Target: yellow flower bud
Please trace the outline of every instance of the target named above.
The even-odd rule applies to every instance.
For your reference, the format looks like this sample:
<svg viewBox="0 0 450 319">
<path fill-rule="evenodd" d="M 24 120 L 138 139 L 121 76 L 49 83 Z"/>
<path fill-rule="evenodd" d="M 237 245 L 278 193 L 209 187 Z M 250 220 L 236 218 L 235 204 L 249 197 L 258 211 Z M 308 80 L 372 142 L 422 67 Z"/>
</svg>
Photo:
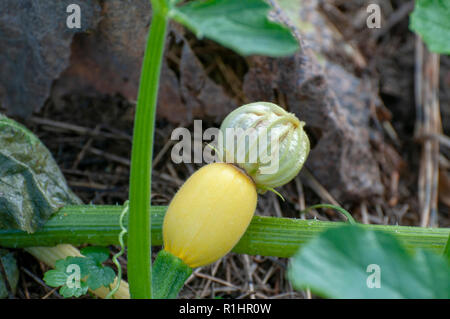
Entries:
<svg viewBox="0 0 450 319">
<path fill-rule="evenodd" d="M 189 266 L 193 268 L 209 264 L 219 259 L 231 250 L 240 239 L 246 230 L 251 220 L 257 204 L 257 195 L 254 183 L 247 175 L 231 164 L 221 163 L 213 163 L 203 167 L 192 175 L 184 184 L 176 194 L 169 206 L 163 224 L 163 231 L 164 249 L 182 260 Z"/>
</svg>

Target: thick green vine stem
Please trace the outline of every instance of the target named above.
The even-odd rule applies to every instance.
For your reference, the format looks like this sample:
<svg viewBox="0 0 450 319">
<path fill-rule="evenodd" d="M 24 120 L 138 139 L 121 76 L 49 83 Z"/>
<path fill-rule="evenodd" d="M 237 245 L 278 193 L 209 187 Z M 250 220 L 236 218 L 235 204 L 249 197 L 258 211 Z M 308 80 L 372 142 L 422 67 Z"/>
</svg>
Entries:
<svg viewBox="0 0 450 319">
<path fill-rule="evenodd" d="M 161 250 L 156 257 L 153 267 L 153 297 L 157 299 L 173 299 L 177 297 L 185 282 L 192 273 L 192 269 L 179 258 L 164 250 Z"/>
<path fill-rule="evenodd" d="M 150 209 L 151 187 L 151 175 L 154 127 L 155 123 L 156 107 L 160 73 L 168 20 L 167 15 L 168 8 L 166 0 L 152 0 L 152 19 L 144 57 L 136 109 L 132 148 L 130 182 L 130 193 L 129 197 L 130 205 L 128 251 L 128 276 L 131 297 L 138 299 L 152 299 L 151 270 L 151 226 Z"/>
<path fill-rule="evenodd" d="M 54 215 L 43 227 L 32 234 L 20 230 L 0 229 L 0 246 L 8 248 L 19 248 L 41 246 L 54 246 L 65 243 L 75 245 L 90 244 L 99 246 L 118 245 L 118 236 L 121 230 L 118 224 L 119 217 L 123 210 L 122 206 L 108 206 L 81 205 L 77 206 L 66 206 Z M 254 216 L 246 232 L 238 243 L 232 250 L 236 253 L 242 253 L 256 255 L 284 257 L 291 257 L 304 244 L 327 229 L 342 226 L 343 222 L 330 222 L 311 219 L 302 219 Z M 419 248 L 431 250 L 442 255 L 450 235 L 450 228 L 432 228 L 390 225 L 361 224 L 358 226 L 371 230 L 389 232 L 402 241 L 407 248 L 412 250 Z M 152 245 L 159 246 L 163 244 L 162 233 L 162 226 L 167 206 L 151 206 L 152 224 L 151 229 Z M 127 228 L 127 220 L 125 219 L 124 223 Z"/>
</svg>

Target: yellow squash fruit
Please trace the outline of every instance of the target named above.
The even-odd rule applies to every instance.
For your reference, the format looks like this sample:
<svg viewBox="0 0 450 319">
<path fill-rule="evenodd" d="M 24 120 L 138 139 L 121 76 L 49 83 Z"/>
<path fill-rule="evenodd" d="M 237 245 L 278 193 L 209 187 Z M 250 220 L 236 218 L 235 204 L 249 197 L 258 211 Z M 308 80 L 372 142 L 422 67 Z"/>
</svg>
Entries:
<svg viewBox="0 0 450 319">
<path fill-rule="evenodd" d="M 233 248 L 245 232 L 253 216 L 257 202 L 257 194 L 255 185 L 251 179 L 239 169 L 231 164 L 221 163 L 213 163 L 203 167 L 192 175 L 183 185 L 172 200 L 168 208 L 163 225 L 163 231 L 164 249 L 179 258 L 186 264 L 192 268 L 209 264 L 221 258 Z"/>
</svg>

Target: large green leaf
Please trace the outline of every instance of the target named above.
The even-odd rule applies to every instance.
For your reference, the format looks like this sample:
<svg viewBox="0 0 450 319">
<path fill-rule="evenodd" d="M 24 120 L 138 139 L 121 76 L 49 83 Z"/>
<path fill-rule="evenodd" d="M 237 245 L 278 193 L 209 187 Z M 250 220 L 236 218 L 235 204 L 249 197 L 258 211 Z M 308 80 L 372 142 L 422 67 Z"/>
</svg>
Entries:
<svg viewBox="0 0 450 319">
<path fill-rule="evenodd" d="M 366 230 L 358 226 L 343 226 L 325 232 L 305 245 L 292 259 L 288 273 L 289 278 L 297 289 L 303 289 L 308 287 L 317 294 L 329 298 L 450 298 L 450 266 L 443 257 L 427 251 L 419 250 L 413 255 L 406 251 L 394 236 L 386 233 Z M 379 279 L 379 287 L 377 288 L 377 279 Z"/>
<path fill-rule="evenodd" d="M 16 122 L 0 114 L 0 229 L 17 229 L 29 232 L 33 232 L 45 223 L 50 216 L 63 206 L 70 204 L 80 204 L 81 202 L 69 189 L 63 176 L 47 148 L 41 143 L 37 137 L 24 127 Z"/>
<path fill-rule="evenodd" d="M 207 0 L 205 1 L 192 1 L 182 6 L 176 7 L 172 7 L 169 12 L 170 17 L 192 30 L 198 38 L 206 37 L 215 41 L 243 55 L 250 55 L 255 54 L 271 56 L 285 56 L 293 54 L 300 46 L 290 31 L 285 27 L 268 19 L 268 13 L 270 9 L 270 5 L 263 0 Z"/>
<path fill-rule="evenodd" d="M 410 28 L 420 34 L 430 50 L 437 53 L 450 54 L 450 0 L 417 0 L 415 4 L 415 8 L 410 18 Z"/>
</svg>

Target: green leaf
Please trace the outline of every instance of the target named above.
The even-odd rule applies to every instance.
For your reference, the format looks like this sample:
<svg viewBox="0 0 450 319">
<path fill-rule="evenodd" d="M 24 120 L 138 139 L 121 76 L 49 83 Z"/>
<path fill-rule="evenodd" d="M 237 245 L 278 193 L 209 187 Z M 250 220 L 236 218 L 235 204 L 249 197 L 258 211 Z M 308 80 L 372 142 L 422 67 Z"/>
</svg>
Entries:
<svg viewBox="0 0 450 319">
<path fill-rule="evenodd" d="M 108 287 L 114 282 L 116 275 L 112 268 L 101 265 L 109 258 L 109 252 L 107 248 L 103 247 L 87 247 L 80 250 L 84 257 L 76 257 L 70 256 L 63 260 L 57 260 L 55 269 L 46 272 L 44 276 L 44 281 L 51 287 L 61 287 L 60 294 L 66 297 L 78 297 L 86 293 L 88 289 L 96 290 L 102 286 Z M 71 265 L 78 265 L 80 272 L 80 285 L 77 287 L 68 284 L 69 275 L 68 268 Z"/>
<path fill-rule="evenodd" d="M 105 266 L 97 267 L 93 267 L 93 265 L 90 269 L 89 273 L 89 277 L 87 279 L 87 284 L 90 288 L 94 290 L 99 288 L 102 286 L 107 287 L 114 282 L 115 277 L 115 273 L 112 268 Z"/>
<path fill-rule="evenodd" d="M 88 286 L 85 282 L 81 280 L 85 275 L 85 274 L 80 266 L 81 271 L 79 279 L 79 284 L 73 281 L 73 278 L 69 278 L 70 275 L 72 275 L 74 270 L 67 268 L 71 265 L 78 265 L 77 261 L 79 257 L 69 257 L 63 260 L 58 260 L 55 265 L 55 269 L 47 271 L 44 275 L 44 280 L 46 284 L 52 287 L 61 287 L 59 292 L 62 296 L 66 298 L 73 297 L 79 297 L 85 294 L 88 290 Z"/>
<path fill-rule="evenodd" d="M 405 249 L 393 235 L 364 229 L 360 226 L 344 226 L 328 230 L 312 240 L 299 250 L 290 263 L 288 277 L 297 289 L 309 288 L 318 295 L 331 298 L 450 298 L 450 267 L 443 257 L 427 251 L 418 250 L 413 256 Z"/>
<path fill-rule="evenodd" d="M 41 143 L 37 137 L 24 127 L 0 114 L 0 229 L 17 229 L 32 233 L 46 222 L 50 216 L 64 206 L 70 204 L 80 204 L 81 202 L 69 189 L 63 176 L 47 148 Z"/>
<path fill-rule="evenodd" d="M 64 260 L 58 260 L 55 265 L 55 269 L 47 271 L 44 275 L 44 280 L 46 284 L 52 287 L 58 287 L 66 284 L 68 276 L 68 275 L 65 270 L 66 270 L 66 261 Z"/>
<path fill-rule="evenodd" d="M 68 265 L 78 265 L 80 268 L 81 274 L 81 278 L 86 278 L 89 274 L 89 270 L 90 266 L 93 262 L 88 258 L 84 257 L 80 257 L 68 256 L 70 257 L 65 257 L 67 258 L 61 261 L 64 261 L 65 268 L 63 269 L 66 269 Z"/>
<path fill-rule="evenodd" d="M 115 273 L 112 268 L 102 265 L 109 257 L 109 250 L 105 247 L 101 247 L 91 246 L 82 249 L 81 254 L 85 256 L 83 266 L 87 268 L 85 268 L 88 275 L 87 284 L 90 288 L 94 290 L 99 288 L 102 286 L 108 287 L 112 283 L 114 282 L 115 277 Z"/>
<path fill-rule="evenodd" d="M 420 34 L 426 44 L 431 51 L 443 54 L 450 54 L 450 1 L 446 0 L 417 0 L 415 4 L 415 8 L 410 17 L 410 29 Z"/>
<path fill-rule="evenodd" d="M 62 272 L 58 270 L 50 270 L 46 272 L 44 276 L 44 280 L 46 284 L 52 287 L 59 287 L 65 285 L 67 280 L 68 276 L 65 272 Z"/>
<path fill-rule="evenodd" d="M 80 283 L 80 287 L 77 287 L 71 288 L 67 286 L 62 286 L 59 291 L 59 292 L 62 296 L 66 298 L 75 297 L 79 297 L 86 294 L 88 290 L 88 287 L 86 283 L 82 281 Z"/>
<path fill-rule="evenodd" d="M 194 32 L 198 38 L 206 37 L 215 41 L 233 50 L 242 55 L 250 55 L 254 54 L 272 56 L 274 57 L 291 55 L 299 48 L 299 44 L 289 29 L 268 19 L 268 13 L 271 6 L 263 0 L 208 0 L 204 1 L 193 1 L 179 7 L 172 7 L 169 12 L 169 16 L 178 22 L 184 25 Z"/>
<path fill-rule="evenodd" d="M 109 250 L 107 247 L 89 246 L 82 249 L 81 250 L 81 254 L 86 257 L 88 257 L 96 262 L 96 263 L 100 264 L 106 261 L 109 257 Z"/>
</svg>

